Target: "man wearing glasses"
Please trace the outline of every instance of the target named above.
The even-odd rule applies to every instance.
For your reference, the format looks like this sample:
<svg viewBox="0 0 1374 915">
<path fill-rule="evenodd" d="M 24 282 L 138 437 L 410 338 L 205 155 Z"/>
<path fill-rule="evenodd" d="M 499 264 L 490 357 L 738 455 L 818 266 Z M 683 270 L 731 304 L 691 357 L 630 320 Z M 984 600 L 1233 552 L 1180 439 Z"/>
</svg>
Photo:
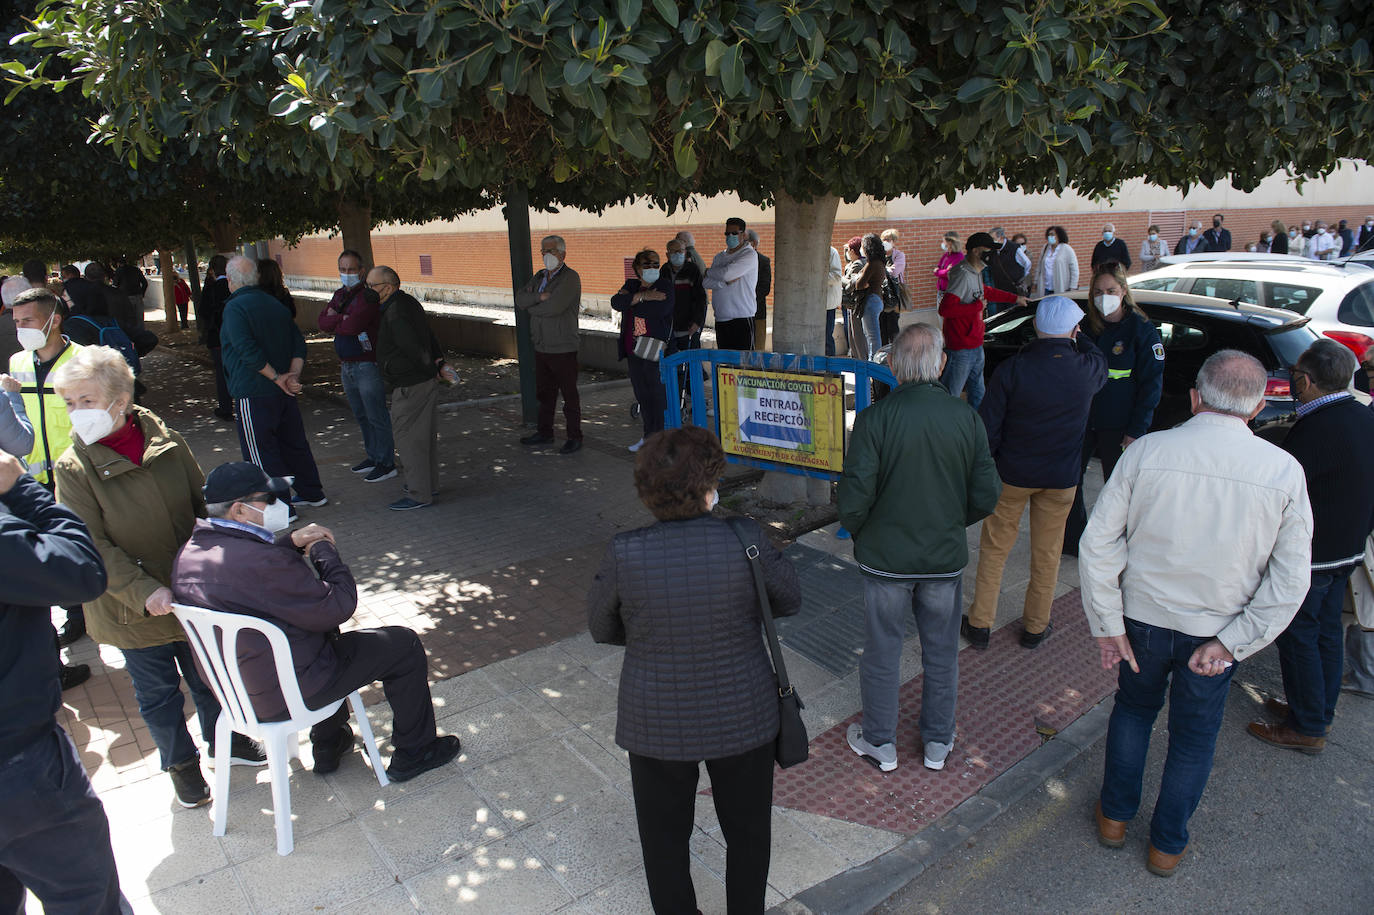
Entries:
<svg viewBox="0 0 1374 915">
<path fill-rule="evenodd" d="M 207 477 L 204 487 L 208 520 L 199 520 L 174 563 L 172 588 L 177 602 L 225 612 L 244 614 L 273 622 L 285 632 L 305 705 L 313 709 L 343 698 L 367 684 L 380 680 L 393 712 L 393 757 L 386 772 L 392 781 L 404 781 L 451 761 L 461 751 L 457 736 L 438 737 L 427 677 L 427 659 L 416 632 L 400 626 L 338 631 L 357 609 L 357 589 L 353 576 L 340 557 L 331 531 L 315 524 L 289 531 L 284 500 L 289 492 L 288 480 L 269 477 L 253 464 L 236 462 L 218 466 Z M 246 633 L 238 638 L 238 668 L 260 721 L 283 720 L 287 715 L 272 654 L 258 634 Z M 333 715 L 311 727 L 314 773 L 334 772 L 354 742 L 347 702 Z"/>
<path fill-rule="evenodd" d="M 755 348 L 754 338 L 759 262 L 756 250 L 745 241 L 746 225 L 743 219 L 731 218 L 726 221 L 724 234 L 726 249 L 717 254 L 703 277 L 703 287 L 712 291 L 712 303 L 715 319 L 716 344 L 718 349 L 749 351 Z"/>
<path fill-rule="evenodd" d="M 442 350 L 429 325 L 423 307 L 414 297 L 402 291 L 398 274 L 391 267 L 379 266 L 368 272 L 368 300 L 376 299 L 380 303 L 381 315 L 377 344 L 377 361 L 383 382 L 391 395 L 391 424 L 401 465 L 404 487 L 403 497 L 387 507 L 399 512 L 431 506 L 438 485 L 437 411 L 440 380 L 452 385 L 457 379 L 455 371 L 445 364 Z"/>
</svg>

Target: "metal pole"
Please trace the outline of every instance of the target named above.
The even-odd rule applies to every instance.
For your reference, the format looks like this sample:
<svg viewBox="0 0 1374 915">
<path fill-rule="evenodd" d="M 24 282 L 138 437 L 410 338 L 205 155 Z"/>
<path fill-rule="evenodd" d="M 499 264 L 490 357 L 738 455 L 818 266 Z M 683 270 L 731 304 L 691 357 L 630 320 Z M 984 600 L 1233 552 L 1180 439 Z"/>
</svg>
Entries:
<svg viewBox="0 0 1374 915">
<path fill-rule="evenodd" d="M 530 234 L 529 213 L 527 189 L 521 184 L 511 184 L 506 193 L 505 213 L 507 221 L 513 291 L 518 291 L 528 283 L 534 274 Z M 516 333 L 523 421 L 527 426 L 537 422 L 537 403 L 535 392 L 534 352 L 531 335 L 529 314 L 516 309 Z"/>
</svg>

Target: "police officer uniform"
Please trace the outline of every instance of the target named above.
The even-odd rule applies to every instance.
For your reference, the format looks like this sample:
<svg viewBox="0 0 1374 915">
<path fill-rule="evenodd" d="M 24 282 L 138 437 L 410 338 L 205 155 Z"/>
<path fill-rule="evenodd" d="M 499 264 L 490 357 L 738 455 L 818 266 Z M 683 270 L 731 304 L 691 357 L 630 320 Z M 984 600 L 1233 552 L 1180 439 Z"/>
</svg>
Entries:
<svg viewBox="0 0 1374 915">
<path fill-rule="evenodd" d="M 1084 473 L 1092 457 L 1097 456 L 1102 464 L 1104 480 L 1110 476 L 1123 450 L 1124 437 L 1139 438 L 1148 431 L 1163 389 L 1164 350 L 1158 330 L 1149 320 L 1132 310 L 1123 302 L 1120 306 L 1124 313 L 1119 322 L 1104 322 L 1101 331 L 1094 335 L 1086 324 L 1082 330 L 1107 357 L 1108 379 L 1105 385 L 1093 398 L 1082 455 L 1082 468 Z M 1063 553 L 1076 556 L 1078 543 L 1087 522 L 1081 475 L 1080 482 L 1066 525 Z"/>
</svg>

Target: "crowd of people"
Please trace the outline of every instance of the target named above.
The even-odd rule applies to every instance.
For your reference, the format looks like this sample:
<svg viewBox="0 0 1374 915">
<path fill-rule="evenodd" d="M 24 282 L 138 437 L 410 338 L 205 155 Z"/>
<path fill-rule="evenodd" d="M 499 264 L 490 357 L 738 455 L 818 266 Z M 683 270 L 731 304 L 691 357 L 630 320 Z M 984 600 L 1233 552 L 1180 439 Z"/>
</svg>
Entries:
<svg viewBox="0 0 1374 915">
<path fill-rule="evenodd" d="M 1306 753 L 1323 750 L 1341 690 L 1374 696 L 1374 625 L 1351 627 L 1342 646 L 1342 600 L 1374 524 L 1374 480 L 1340 456 L 1374 446 L 1374 415 L 1349 394 L 1355 364 L 1349 349 L 1322 339 L 1293 368 L 1298 420 L 1282 449 L 1251 435 L 1247 425 L 1264 403 L 1265 369 L 1252 357 L 1227 349 L 1208 358 L 1196 380 L 1192 421 L 1146 435 L 1160 398 L 1164 348 L 1125 283 L 1130 251 L 1109 224 L 1094 252 L 1089 296 L 1083 307 L 1061 294 L 1079 286 L 1077 258 L 1062 227 L 1050 227 L 1038 262 L 999 226 L 964 240 L 949 232 L 935 270 L 943 325 L 899 325 L 906 258 L 895 229 L 852 239 L 830 254 L 827 337 L 843 307 L 853 354 L 885 355 L 899 386 L 857 417 L 838 490 L 839 513 L 862 575 L 867 633 L 861 671 L 862 718 L 848 729 L 848 746 L 885 773 L 898 768 L 899 665 L 907 609 L 915 615 L 925 688 L 919 713 L 922 764 L 941 771 L 957 743 L 959 637 L 989 651 L 1004 569 L 1027 508 L 1030 514 L 1030 582 L 1025 590 L 1019 645 L 1035 651 L 1050 635 L 1061 552 L 1078 555 L 1084 607 L 1105 668 L 1120 668 L 1097 816 L 1098 840 L 1119 848 L 1136 814 L 1150 729 L 1166 695 L 1172 698 L 1168 761 L 1150 827 L 1149 870 L 1171 875 L 1187 847 L 1236 663 L 1278 641 L 1285 693 L 1248 731 L 1265 743 Z M 402 626 L 338 633 L 358 608 L 357 586 L 327 527 L 292 527 L 298 511 L 328 504 L 297 399 L 306 347 L 276 262 L 213 257 L 196 313 L 212 356 L 221 417 L 235 421 L 242 459 L 204 473 L 182 437 L 137 400 L 136 362 L 118 344 L 75 341 L 67 330 L 81 316 L 108 317 L 118 328 L 139 331 L 142 306 L 103 282 L 103 267 L 50 288 L 45 274 L 5 288 L 17 346 L 0 381 L 0 553 L 15 577 L 0 605 L 1 792 L 58 769 L 67 773 L 43 800 L 70 812 L 0 804 L 8 828 L 29 841 L 0 855 L 0 869 L 44 897 L 117 912 L 120 898 L 105 818 L 55 714 L 61 691 L 89 673 L 61 666 L 59 646 L 85 605 L 81 631 L 118 650 L 178 803 L 191 808 L 209 802 L 200 746 L 186 727 L 182 683 L 191 692 L 202 744 L 213 754 L 221 707 L 203 678 L 173 606 L 184 603 L 275 622 L 287 635 L 300 692 L 316 708 L 379 681 L 395 714 L 389 777 L 403 781 L 455 759 L 457 737 L 438 737 L 420 637 Z M 695 909 L 686 853 L 700 762 L 706 762 L 726 843 L 731 910 L 759 911 L 767 884 L 774 746 L 780 728 L 775 676 L 759 633 L 760 614 L 789 615 L 801 607 L 796 573 L 757 525 L 733 525 L 713 513 L 725 455 L 711 431 L 663 428 L 666 403 L 658 363 L 666 354 L 699 346 L 709 302 L 719 347 L 748 351 L 766 330 L 767 267 L 756 236 L 739 218 L 725 223 L 724 246 L 707 267 L 688 231 L 633 257 L 633 277 L 613 297 L 621 351 L 642 411 L 633 482 L 657 523 L 617 535 L 609 546 L 587 600 L 594 639 L 624 646 L 616 742 L 628 752 L 649 892 L 657 912 Z M 400 478 L 394 511 L 432 506 L 438 491 L 437 386 L 457 379 L 418 301 L 391 266 L 370 266 L 353 250 L 338 256 L 340 286 L 317 319 L 333 337 L 344 391 L 361 433 L 363 459 L 351 469 L 370 484 Z M 561 451 L 582 448 L 581 407 L 576 383 L 581 282 L 559 235 L 541 240 L 542 267 L 515 296 L 515 308 L 529 318 L 536 368 L 538 423 L 523 445 L 553 444 L 561 396 L 566 436 Z M 983 386 L 983 319 L 995 304 L 1026 304 L 1033 294 L 1035 341 L 1001 364 Z M 262 640 L 244 637 L 236 659 L 261 721 L 286 714 L 274 662 Z M 327 773 L 355 742 L 346 705 L 310 730 L 316 773 Z M 81 882 L 53 876 L 52 849 L 80 830 L 86 867 Z M 969 559 L 965 528 L 982 521 L 976 585 L 966 616 L 961 585 Z M 1107 481 L 1090 516 L 1082 496 L 1084 469 L 1097 456 Z M 264 750 L 235 733 L 227 757 L 231 765 L 264 766 Z M 1198 245 L 1230 244 L 1220 216 Z M 1165 250 L 1155 231 L 1140 251 L 1143 263 Z M 68 607 L 68 628 L 53 629 L 50 607 Z"/>
</svg>

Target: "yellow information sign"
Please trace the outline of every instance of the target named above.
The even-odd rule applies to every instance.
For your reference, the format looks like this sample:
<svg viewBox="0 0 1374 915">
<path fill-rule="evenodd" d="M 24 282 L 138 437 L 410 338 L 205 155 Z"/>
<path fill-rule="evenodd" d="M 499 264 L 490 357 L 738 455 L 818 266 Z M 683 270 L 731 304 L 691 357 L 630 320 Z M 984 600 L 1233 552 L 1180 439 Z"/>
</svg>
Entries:
<svg viewBox="0 0 1374 915">
<path fill-rule="evenodd" d="M 721 444 L 727 454 L 790 465 L 818 471 L 842 472 L 844 456 L 844 384 L 842 375 L 773 371 L 718 364 L 715 368 Z"/>
</svg>

